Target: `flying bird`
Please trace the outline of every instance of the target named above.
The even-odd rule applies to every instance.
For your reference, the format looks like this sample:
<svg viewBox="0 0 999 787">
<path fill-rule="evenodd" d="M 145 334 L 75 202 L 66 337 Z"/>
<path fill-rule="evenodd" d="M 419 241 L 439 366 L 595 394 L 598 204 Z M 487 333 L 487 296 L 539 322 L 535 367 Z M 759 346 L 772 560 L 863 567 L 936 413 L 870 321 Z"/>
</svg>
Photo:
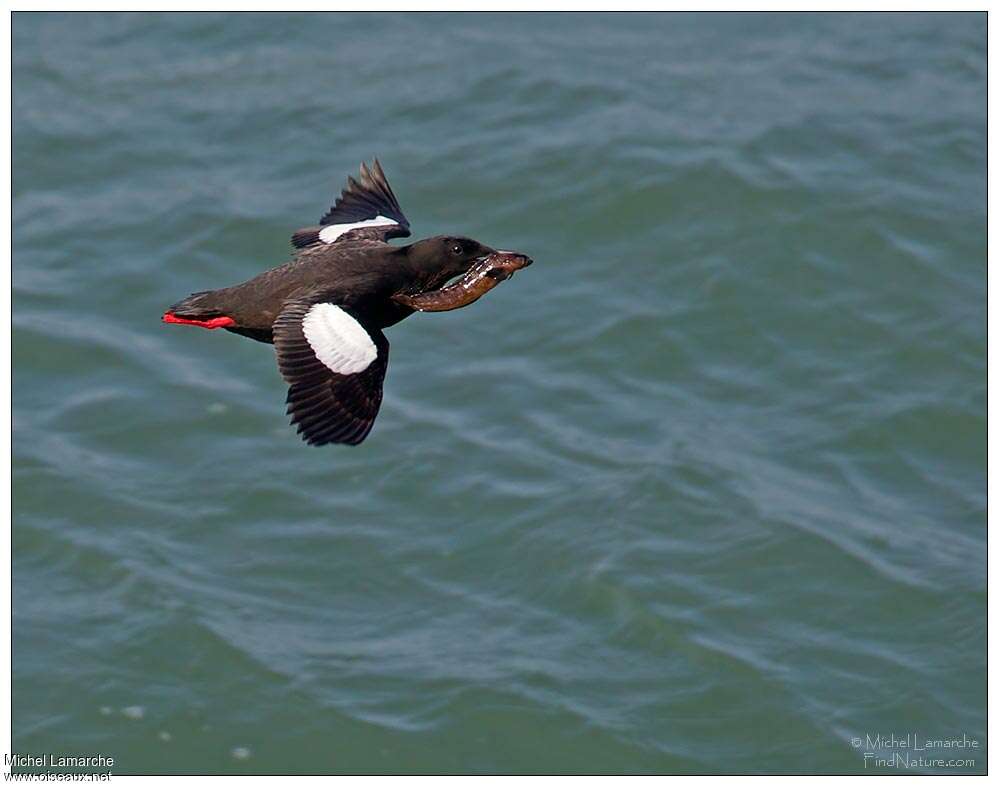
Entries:
<svg viewBox="0 0 999 787">
<path fill-rule="evenodd" d="M 359 444 L 368 436 L 380 407 L 390 345 L 382 331 L 418 311 L 442 311 L 466 306 L 531 262 L 527 255 L 495 249 L 463 236 L 436 236 L 401 246 L 389 245 L 389 239 L 410 237 L 410 226 L 376 158 L 371 168 L 362 163 L 359 180 L 349 176 L 346 188 L 316 226 L 302 228 L 292 234 L 293 259 L 236 286 L 195 293 L 170 307 L 162 317 L 164 322 L 228 331 L 274 345 L 278 367 L 288 386 L 287 411 L 304 440 L 311 444 Z"/>
</svg>

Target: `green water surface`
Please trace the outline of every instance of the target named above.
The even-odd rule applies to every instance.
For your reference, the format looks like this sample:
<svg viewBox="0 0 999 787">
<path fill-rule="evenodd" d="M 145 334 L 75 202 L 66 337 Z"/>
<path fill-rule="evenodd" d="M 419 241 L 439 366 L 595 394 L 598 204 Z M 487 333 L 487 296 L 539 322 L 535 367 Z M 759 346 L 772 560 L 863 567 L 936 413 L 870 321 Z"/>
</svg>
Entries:
<svg viewBox="0 0 999 787">
<path fill-rule="evenodd" d="M 324 15 L 14 15 L 13 285 L 13 750 L 114 756 L 116 772 L 983 772 L 986 768 L 986 20 L 984 15 L 332 16 Z M 162 309 L 190 292 L 232 284 L 288 259 L 290 232 L 317 220 L 360 161 L 379 155 L 417 237 L 447 232 L 530 253 L 536 264 L 465 310 L 415 316 L 388 331 L 392 352 L 381 415 L 361 448 L 308 448 L 289 429 L 272 348 L 230 334 L 160 324 Z M 899 751 L 865 736 L 978 739 L 963 765 L 889 766 L 872 762 Z"/>
</svg>

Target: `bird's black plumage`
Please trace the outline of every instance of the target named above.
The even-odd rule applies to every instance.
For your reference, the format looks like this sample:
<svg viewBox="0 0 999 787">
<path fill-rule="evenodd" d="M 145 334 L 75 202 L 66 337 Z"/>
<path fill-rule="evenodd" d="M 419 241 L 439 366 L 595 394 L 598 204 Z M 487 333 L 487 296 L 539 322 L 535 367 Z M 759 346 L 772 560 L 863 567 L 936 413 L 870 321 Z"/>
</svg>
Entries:
<svg viewBox="0 0 999 787">
<path fill-rule="evenodd" d="M 292 236 L 294 259 L 236 286 L 196 293 L 172 306 L 164 315 L 163 321 L 225 329 L 275 346 L 279 370 L 288 384 L 288 412 L 304 439 L 311 444 L 341 443 L 355 445 L 367 438 L 380 407 L 389 349 L 383 330 L 413 313 L 413 309 L 394 298 L 433 291 L 496 251 L 471 239 L 458 236 L 441 236 L 398 247 L 387 244 L 390 239 L 410 236 L 410 227 L 377 159 L 370 169 L 362 163 L 359 179 L 349 178 L 347 186 L 317 225 L 298 229 Z"/>
<path fill-rule="evenodd" d="M 389 344 L 380 328 L 366 328 L 377 350 L 377 357 L 363 371 L 353 374 L 334 374 L 317 358 L 302 329 L 303 319 L 315 302 L 314 298 L 305 297 L 289 301 L 273 325 L 274 341 L 279 369 L 289 385 L 287 401 L 292 423 L 310 444 L 337 442 L 355 445 L 363 441 L 370 431 L 381 404 L 383 383 L 388 361 Z"/>
</svg>

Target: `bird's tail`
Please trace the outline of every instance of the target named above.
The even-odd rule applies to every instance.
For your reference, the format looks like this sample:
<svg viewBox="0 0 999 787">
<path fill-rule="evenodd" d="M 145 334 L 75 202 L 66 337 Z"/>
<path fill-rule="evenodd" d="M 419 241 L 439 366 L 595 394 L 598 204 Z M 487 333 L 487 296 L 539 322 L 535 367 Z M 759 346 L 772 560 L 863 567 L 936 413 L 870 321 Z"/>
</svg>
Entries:
<svg viewBox="0 0 999 787">
<path fill-rule="evenodd" d="M 194 293 L 168 308 L 161 319 L 166 323 L 186 324 L 211 329 L 222 327 L 229 327 L 236 324 L 234 320 L 219 308 L 218 290 Z"/>
</svg>

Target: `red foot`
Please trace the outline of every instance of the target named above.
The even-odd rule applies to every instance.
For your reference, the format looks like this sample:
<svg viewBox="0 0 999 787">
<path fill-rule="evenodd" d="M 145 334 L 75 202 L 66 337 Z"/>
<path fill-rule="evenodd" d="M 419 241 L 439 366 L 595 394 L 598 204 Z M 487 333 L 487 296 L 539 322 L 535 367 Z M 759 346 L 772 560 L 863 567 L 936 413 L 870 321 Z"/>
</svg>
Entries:
<svg viewBox="0 0 999 787">
<path fill-rule="evenodd" d="M 192 320 L 178 317 L 171 312 L 165 312 L 162 318 L 164 322 L 177 324 L 192 325 L 208 329 L 212 329 L 229 327 L 235 325 L 235 321 L 231 318 L 226 316 L 213 318 L 208 320 Z"/>
</svg>

